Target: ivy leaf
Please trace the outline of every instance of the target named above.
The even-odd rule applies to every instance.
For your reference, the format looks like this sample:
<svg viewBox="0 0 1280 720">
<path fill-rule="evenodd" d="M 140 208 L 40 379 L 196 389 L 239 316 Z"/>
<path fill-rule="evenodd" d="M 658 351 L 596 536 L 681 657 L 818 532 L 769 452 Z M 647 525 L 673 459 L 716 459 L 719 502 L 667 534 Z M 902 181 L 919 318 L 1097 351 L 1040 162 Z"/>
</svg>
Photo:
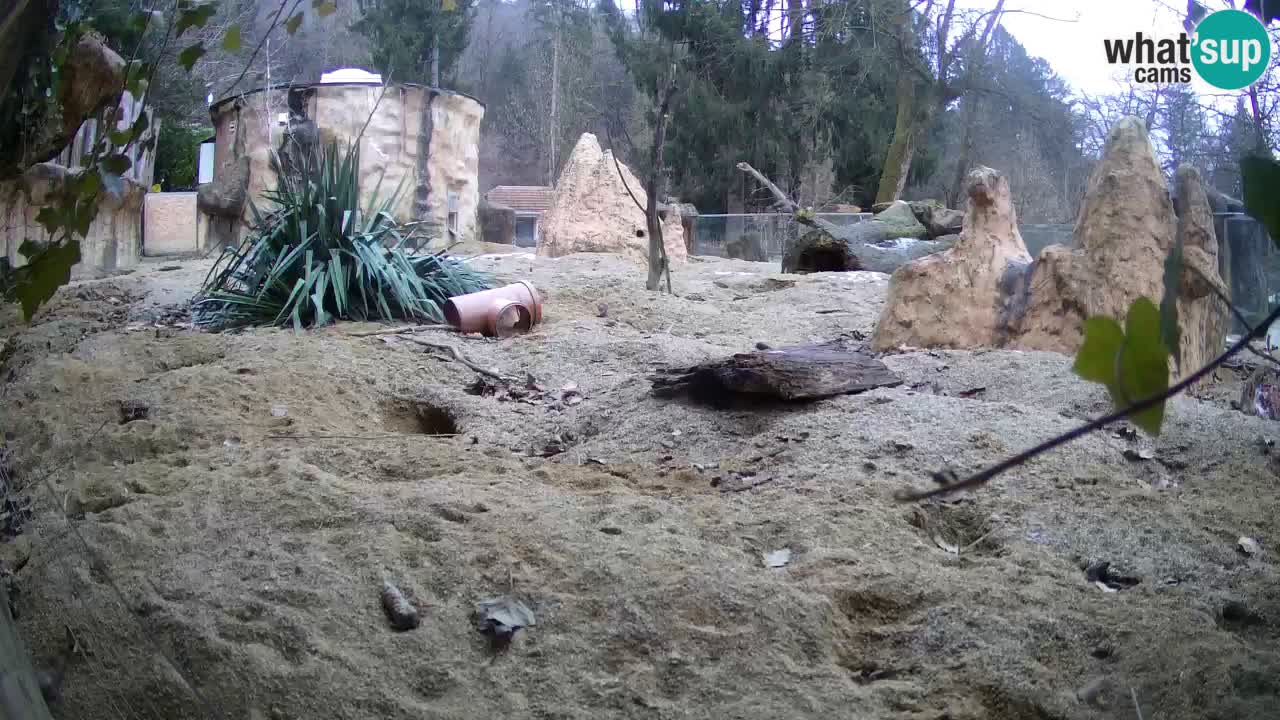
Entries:
<svg viewBox="0 0 1280 720">
<path fill-rule="evenodd" d="M 1165 261 L 1163 275 L 1164 292 L 1159 308 L 1160 336 L 1173 357 L 1176 366 L 1180 368 L 1181 359 L 1180 352 L 1180 333 L 1177 300 L 1180 293 L 1183 267 L 1183 236 L 1179 233 Z"/>
<path fill-rule="evenodd" d="M 1168 351 L 1163 339 L 1160 312 L 1150 299 L 1141 296 L 1133 303 L 1127 315 L 1124 330 L 1115 319 L 1100 316 L 1089 318 L 1085 323 L 1085 340 L 1077 354 L 1073 370 L 1083 379 L 1105 385 L 1118 410 L 1166 391 L 1169 383 Z M 1154 436 L 1159 435 L 1164 415 L 1164 402 L 1129 416 L 1138 427 Z"/>
<path fill-rule="evenodd" d="M 203 42 L 199 42 L 186 48 L 179 53 L 178 59 L 178 63 L 189 72 L 190 72 L 194 65 L 206 52 L 203 46 Z"/>
<path fill-rule="evenodd" d="M 1243 182 L 1243 202 L 1249 214 L 1263 223 L 1275 244 L 1280 248 L 1280 163 L 1273 159 L 1260 156 L 1250 156 L 1242 160 L 1241 167 Z"/>
<path fill-rule="evenodd" d="M 457 4 L 456 0 L 442 0 L 442 9 L 447 12 L 454 12 L 457 8 Z"/>
<path fill-rule="evenodd" d="M 62 243 L 49 245 L 38 249 L 33 243 L 25 242 L 20 250 L 29 260 L 28 264 L 18 270 L 19 275 L 13 293 L 21 304 L 24 320 L 29 322 L 37 309 L 51 298 L 59 287 L 69 282 L 72 267 L 80 261 L 80 242 L 73 240 L 68 240 Z"/>
<path fill-rule="evenodd" d="M 241 47 L 241 31 L 239 25 L 232 25 L 226 29 L 223 37 L 222 44 L 222 49 L 232 52 L 238 51 Z"/>
<path fill-rule="evenodd" d="M 312 0 L 312 7 L 316 10 L 319 17 L 323 18 L 328 16 L 337 11 L 337 4 L 332 0 Z"/>
<path fill-rule="evenodd" d="M 38 212 L 35 220 L 41 225 L 50 236 L 54 236 L 58 229 L 64 226 L 65 222 L 64 216 L 61 207 L 53 205 L 47 205 Z M 24 243 L 22 247 L 27 247 L 27 243 Z M 24 254 L 28 254 L 19 249 Z"/>
<path fill-rule="evenodd" d="M 1127 405 L 1144 400 L 1167 391 L 1169 384 L 1169 351 L 1162 338 L 1159 309 L 1148 299 L 1140 296 L 1132 305 L 1126 319 L 1125 343 L 1120 356 L 1120 384 L 1124 391 Z M 1158 437 L 1163 422 L 1165 405 L 1162 401 L 1156 406 L 1130 416 L 1131 420 L 1150 435 Z"/>
<path fill-rule="evenodd" d="M 127 156 L 120 154 L 105 157 L 101 162 L 101 167 L 104 171 L 116 176 L 123 176 L 132 166 L 132 162 Z"/>
<path fill-rule="evenodd" d="M 77 178 L 77 183 L 76 192 L 79 197 L 85 199 L 92 199 L 96 197 L 101 187 L 101 180 L 98 172 L 89 170 L 85 170 Z"/>
<path fill-rule="evenodd" d="M 124 130 L 118 130 L 112 131 L 109 135 L 110 143 L 114 146 L 120 148 L 127 146 L 131 142 L 134 137 L 134 130 L 132 127 Z"/>
<path fill-rule="evenodd" d="M 129 77 L 126 87 L 130 94 L 137 98 L 142 97 L 149 86 L 149 82 L 144 72 L 139 72 L 137 75 L 133 75 Z"/>
<path fill-rule="evenodd" d="M 1124 343 L 1124 330 L 1115 319 L 1104 316 L 1095 316 L 1087 319 L 1084 324 L 1084 340 L 1077 354 L 1073 369 L 1078 376 L 1085 380 L 1105 385 L 1110 389 L 1115 381 L 1117 359 Z"/>
<path fill-rule="evenodd" d="M 304 14 L 300 11 L 287 20 L 284 26 L 288 34 L 292 36 L 297 32 L 303 20 Z"/>
<path fill-rule="evenodd" d="M 185 31 L 192 27 L 203 27 L 216 12 L 216 5 L 212 3 L 205 3 L 180 12 L 175 29 L 176 35 L 180 37 Z"/>
</svg>

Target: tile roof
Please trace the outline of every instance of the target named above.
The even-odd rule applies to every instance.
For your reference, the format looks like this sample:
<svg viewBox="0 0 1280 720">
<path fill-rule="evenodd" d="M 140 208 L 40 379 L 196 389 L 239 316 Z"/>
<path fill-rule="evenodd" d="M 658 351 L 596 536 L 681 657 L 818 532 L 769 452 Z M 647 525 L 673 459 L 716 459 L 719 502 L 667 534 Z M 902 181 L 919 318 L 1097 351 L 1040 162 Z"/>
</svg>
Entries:
<svg viewBox="0 0 1280 720">
<path fill-rule="evenodd" d="M 519 213 L 542 213 L 551 208 L 554 194 L 554 188 L 545 186 L 496 186 L 485 195 L 486 199 L 493 203 L 504 205 L 513 209 Z"/>
</svg>

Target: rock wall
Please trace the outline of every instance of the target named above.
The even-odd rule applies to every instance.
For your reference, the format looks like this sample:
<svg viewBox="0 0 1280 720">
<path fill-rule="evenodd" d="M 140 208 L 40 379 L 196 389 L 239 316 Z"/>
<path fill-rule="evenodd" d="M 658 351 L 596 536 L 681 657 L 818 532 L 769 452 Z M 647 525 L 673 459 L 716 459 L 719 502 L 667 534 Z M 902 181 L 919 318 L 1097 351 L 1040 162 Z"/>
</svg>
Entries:
<svg viewBox="0 0 1280 720">
<path fill-rule="evenodd" d="M 1178 211 L 1176 215 L 1142 120 L 1127 117 L 1111 130 L 1103 157 L 1094 172 L 1076 225 L 1074 249 L 1051 244 L 1032 263 L 1019 233 L 1006 179 L 985 167 L 969 175 L 969 203 L 959 240 L 952 249 L 905 264 L 891 277 L 889 295 L 872 340 L 879 351 L 899 347 L 1012 347 L 1074 354 L 1081 345 L 1084 319 L 1098 314 L 1123 319 L 1133 301 L 1143 295 L 1158 303 L 1162 296 L 1164 261 L 1178 236 L 1184 242 L 1184 272 L 1178 304 L 1182 332 L 1180 376 L 1195 370 L 1221 352 L 1227 328 L 1226 306 L 1217 297 L 1228 292 L 1219 274 L 1219 256 L 1211 207 L 1198 173 L 1188 166 L 1177 170 Z"/>
<path fill-rule="evenodd" d="M 1132 302 L 1142 295 L 1158 301 L 1163 292 L 1162 266 L 1174 239 L 1176 224 L 1172 203 L 1142 119 L 1127 116 L 1111 129 L 1103 155 L 1090 178 L 1075 229 L 1076 250 L 1051 246 L 1043 252 L 1031 278 L 1031 293 L 1018 346 L 1027 349 L 1073 353 L 1081 342 L 1083 322 L 1088 316 L 1101 315 L 1124 318 Z"/>
<path fill-rule="evenodd" d="M 1017 228 L 1017 220 L 1008 181 L 993 169 L 979 166 L 968 175 L 968 207 L 958 241 L 947 250 L 912 261 L 898 269 L 891 277 L 886 303 L 872 339 L 873 348 L 885 350 L 900 346 L 961 348 L 1002 345 L 1015 330 L 1016 318 L 1012 305 L 1015 294 L 1008 291 L 1007 283 L 1023 275 L 1031 260 Z"/>
<path fill-rule="evenodd" d="M 383 86 L 353 83 L 272 88 L 245 94 L 217 104 L 210 109 L 215 129 L 215 184 L 224 174 L 237 171 L 241 158 L 248 158 L 247 200 L 243 206 L 238 234 L 251 223 L 250 202 L 265 208 L 264 194 L 276 185 L 276 174 L 271 162 L 272 153 L 287 147 L 286 135 L 307 146 L 334 141 L 349 143 L 360 137 L 360 175 L 362 200 L 368 205 L 375 195 L 383 201 L 398 193 L 392 212 L 401 222 L 426 221 L 436 234 L 443 235 L 453 215 L 458 240 L 474 240 L 478 232 L 478 156 L 479 128 L 485 109 L 478 101 L 457 93 L 413 85 Z M 281 125 L 281 114 L 289 119 Z"/>
<path fill-rule="evenodd" d="M 92 276 L 98 272 L 134 267 L 140 259 L 142 244 L 142 207 L 147 189 L 124 177 L 118 193 L 103 189 L 100 195 L 98 213 L 81 242 L 81 262 L 72 268 L 73 277 Z M 42 163 L 32 167 L 20 180 L 0 183 L 0 217 L 4 221 L 0 231 L 0 246 L 13 267 L 26 265 L 26 259 L 18 251 L 27 238 L 38 244 L 49 243 L 50 236 L 36 218 L 68 175 L 68 169 L 52 163 Z"/>
<path fill-rule="evenodd" d="M 540 255 L 554 257 L 581 252 L 618 253 L 639 264 L 647 265 L 648 241 L 645 214 L 636 206 L 648 203 L 644 187 L 626 165 L 615 161 L 611 151 L 602 150 L 595 136 L 587 132 L 581 136 L 565 165 L 556 188 L 552 208 L 543 216 L 536 253 Z M 662 220 L 664 244 L 668 258 L 673 262 L 684 262 L 688 257 L 679 213 L 669 209 Z"/>
</svg>

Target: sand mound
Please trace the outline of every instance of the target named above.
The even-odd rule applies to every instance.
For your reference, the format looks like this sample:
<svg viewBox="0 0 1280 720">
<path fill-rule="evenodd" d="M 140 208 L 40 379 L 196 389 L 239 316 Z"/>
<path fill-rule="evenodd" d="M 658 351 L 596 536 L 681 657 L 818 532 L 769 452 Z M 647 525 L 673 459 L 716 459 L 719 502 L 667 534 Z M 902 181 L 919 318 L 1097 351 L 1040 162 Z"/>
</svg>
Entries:
<svg viewBox="0 0 1280 720">
<path fill-rule="evenodd" d="M 888 278 L 870 272 L 777 277 L 766 265 L 735 261 L 691 262 L 674 275 L 676 295 L 644 292 L 634 266 L 618 256 L 511 257 L 477 259 L 477 265 L 546 290 L 546 323 L 530 336 L 498 341 L 432 335 L 505 374 L 531 373 L 547 389 L 577 383 L 583 403 L 530 403 L 473 394 L 474 373 L 414 346 L 346 335 L 367 325 L 345 325 L 300 335 L 271 329 L 209 336 L 180 328 L 131 327 L 197 284 L 206 265 L 86 283 L 64 289 L 34 325 L 13 336 L 4 371 L 4 426 L 20 483 L 52 469 L 56 501 L 30 484 L 32 559 L 18 574 L 20 626 L 42 664 L 59 651 L 66 623 L 85 635 L 95 654 L 70 667 L 61 717 L 268 718 L 810 718 L 855 715 L 860 718 L 1133 718 L 1131 687 L 1148 718 L 1267 718 L 1280 701 L 1279 592 L 1272 545 L 1280 530 L 1274 469 L 1252 438 L 1276 436 L 1276 425 L 1194 397 L 1174 401 L 1152 460 L 1130 462 L 1123 451 L 1147 446 L 1109 433 L 1096 434 L 1023 466 L 982 492 L 950 502 L 908 507 L 893 503 L 892 492 L 943 466 L 970 471 L 1046 438 L 1107 407 L 1105 392 L 1071 376 L 1067 357 L 1040 352 L 921 352 L 886 357 L 905 385 L 796 406 L 722 410 L 652 397 L 642 376 L 658 364 L 687 365 L 765 342 L 778 345 L 870 332 L 883 303 Z M 469 619 L 475 602 L 506 593 L 522 599 L 538 620 L 505 654 L 493 657 Z M 420 605 L 422 625 L 404 634 L 390 629 L 378 603 L 382 580 L 394 581 Z M 1141 579 L 1136 587 L 1107 593 L 1086 578 L 1081 564 L 1095 558 Z M 101 561 L 89 561 L 63 516 L 64 506 Z M 1234 549 L 1240 534 L 1260 539 L 1262 553 L 1248 558 Z M 786 567 L 766 568 L 763 554 L 790 549 Z"/>
</svg>

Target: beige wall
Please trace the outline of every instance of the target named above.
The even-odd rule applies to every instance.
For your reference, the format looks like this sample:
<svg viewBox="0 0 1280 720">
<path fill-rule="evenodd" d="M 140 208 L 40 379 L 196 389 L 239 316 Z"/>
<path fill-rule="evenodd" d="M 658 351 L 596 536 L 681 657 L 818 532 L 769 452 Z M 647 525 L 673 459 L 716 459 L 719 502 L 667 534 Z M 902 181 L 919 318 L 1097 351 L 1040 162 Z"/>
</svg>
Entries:
<svg viewBox="0 0 1280 720">
<path fill-rule="evenodd" d="M 99 270 L 125 269 L 135 266 L 140 259 L 142 242 L 141 219 L 146 189 L 126 178 L 122 180 L 123 190 L 118 196 L 104 191 L 100 196 L 98 213 L 81 243 L 82 261 L 73 268 L 73 276 L 89 275 Z M 35 219 L 61 179 L 65 169 L 50 162 L 32 167 L 23 180 L 0 183 L 0 249 L 14 267 L 25 265 L 27 261 L 18 251 L 24 241 L 29 239 L 38 244 L 49 243 L 49 235 Z"/>
<path fill-rule="evenodd" d="M 318 127 L 322 141 L 350 142 L 364 130 L 360 145 L 361 193 L 366 205 L 376 195 L 383 202 L 399 191 L 393 214 L 403 222 L 430 220 L 444 227 L 448 220 L 448 197 L 454 194 L 458 233 L 464 241 L 477 237 L 479 127 L 485 108 L 472 98 L 444 91 L 433 99 L 430 137 L 422 134 L 427 91 L 426 87 L 391 85 L 384 94 L 382 86 L 354 84 L 325 84 L 293 89 L 305 96 L 302 106 Z M 288 112 L 289 88 L 275 88 L 247 94 L 210 109 L 215 129 L 215 174 L 232 159 L 246 153 L 250 159 L 249 200 L 265 208 L 264 194 L 277 183 L 270 159 L 272 151 L 280 148 L 286 129 L 278 124 L 278 114 Z M 430 186 L 425 216 L 420 217 L 414 206 L 418 187 L 424 178 Z M 426 144 L 428 161 L 425 174 L 420 169 L 422 145 Z M 241 219 L 246 227 L 253 217 L 247 205 Z"/>
<path fill-rule="evenodd" d="M 148 193 L 144 202 L 143 223 L 143 253 L 147 256 L 154 256 L 191 253 L 201 249 L 199 226 L 195 192 L 168 192 L 164 193 Z"/>
</svg>

